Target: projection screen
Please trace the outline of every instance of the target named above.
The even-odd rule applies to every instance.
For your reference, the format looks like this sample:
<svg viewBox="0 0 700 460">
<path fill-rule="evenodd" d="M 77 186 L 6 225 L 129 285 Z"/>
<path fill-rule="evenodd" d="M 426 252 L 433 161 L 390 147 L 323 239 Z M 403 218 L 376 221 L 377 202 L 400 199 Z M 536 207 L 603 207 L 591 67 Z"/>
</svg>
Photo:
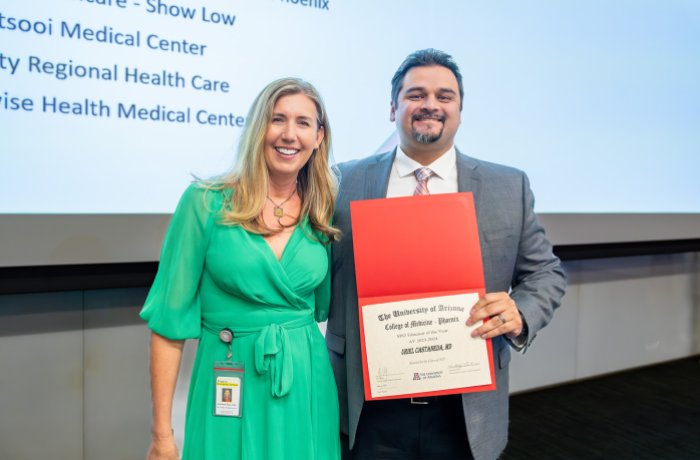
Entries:
<svg viewBox="0 0 700 460">
<path fill-rule="evenodd" d="M 233 1 L 93 0 L 15 1 L 0 1 L 0 124 L 2 131 L 0 155 L 0 267 L 150 261 L 157 260 L 162 236 L 180 195 L 193 177 L 208 177 L 227 171 L 234 162 L 237 142 L 254 96 L 271 80 L 286 76 L 302 77 L 318 87 L 329 110 L 336 163 L 366 156 L 396 145 L 395 129 L 389 118 L 390 78 L 405 56 L 416 49 L 435 47 L 453 55 L 464 76 L 465 96 L 457 147 L 467 155 L 520 168 L 528 173 L 537 199 L 536 209 L 555 244 L 572 244 L 700 238 L 700 107 L 700 58 L 700 3 L 693 1 L 603 0 L 466 2 L 298 0 Z"/>
</svg>

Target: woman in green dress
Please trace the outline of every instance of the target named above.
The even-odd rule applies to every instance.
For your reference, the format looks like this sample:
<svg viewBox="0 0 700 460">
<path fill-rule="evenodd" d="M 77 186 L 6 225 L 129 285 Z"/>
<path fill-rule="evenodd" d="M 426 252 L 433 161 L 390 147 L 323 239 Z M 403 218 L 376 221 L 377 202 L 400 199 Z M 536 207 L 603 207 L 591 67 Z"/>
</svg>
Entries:
<svg viewBox="0 0 700 460">
<path fill-rule="evenodd" d="M 337 391 L 323 338 L 315 322 L 327 319 L 330 293 L 329 243 L 338 238 L 339 232 L 330 225 L 337 184 L 329 166 L 330 130 L 325 109 L 316 89 L 300 79 L 280 79 L 268 85 L 253 102 L 241 140 L 235 170 L 215 181 L 194 183 L 185 192 L 175 212 L 164 242 L 158 273 L 141 313 L 151 329 L 151 381 L 153 405 L 152 439 L 148 459 L 178 459 L 171 423 L 172 400 L 185 339 L 200 339 L 191 376 L 182 459 L 278 459 L 339 459 L 339 423 Z"/>
</svg>

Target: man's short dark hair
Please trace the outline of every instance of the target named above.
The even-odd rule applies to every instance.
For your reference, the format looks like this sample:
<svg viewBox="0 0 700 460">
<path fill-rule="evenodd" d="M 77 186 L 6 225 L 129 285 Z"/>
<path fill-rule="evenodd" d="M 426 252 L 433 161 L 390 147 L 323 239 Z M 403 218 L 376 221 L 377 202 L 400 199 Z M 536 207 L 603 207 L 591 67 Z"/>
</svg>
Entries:
<svg viewBox="0 0 700 460">
<path fill-rule="evenodd" d="M 434 66 L 441 66 L 450 70 L 454 75 L 458 84 L 460 99 L 460 111 L 462 108 L 463 96 L 464 92 L 463 89 L 462 76 L 456 63 L 450 55 L 442 51 L 431 48 L 416 51 L 409 55 L 398 68 L 391 81 L 392 87 L 391 92 L 392 102 L 396 108 L 398 100 L 398 95 L 402 86 L 405 76 L 409 70 L 415 67 Z"/>
</svg>

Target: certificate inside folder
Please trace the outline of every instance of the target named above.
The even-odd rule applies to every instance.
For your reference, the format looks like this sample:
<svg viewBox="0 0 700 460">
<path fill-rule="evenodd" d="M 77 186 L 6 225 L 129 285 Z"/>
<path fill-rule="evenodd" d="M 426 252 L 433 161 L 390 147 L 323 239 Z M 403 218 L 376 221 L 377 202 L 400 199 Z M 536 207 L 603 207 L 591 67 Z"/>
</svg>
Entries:
<svg viewBox="0 0 700 460">
<path fill-rule="evenodd" d="M 491 341 L 470 338 L 470 329 L 465 324 L 469 310 L 478 297 L 484 294 L 484 281 L 482 261 L 473 197 L 471 193 L 444 194 L 357 201 L 350 203 L 359 309 L 365 393 L 366 400 L 402 398 L 492 390 L 496 388 Z"/>
</svg>

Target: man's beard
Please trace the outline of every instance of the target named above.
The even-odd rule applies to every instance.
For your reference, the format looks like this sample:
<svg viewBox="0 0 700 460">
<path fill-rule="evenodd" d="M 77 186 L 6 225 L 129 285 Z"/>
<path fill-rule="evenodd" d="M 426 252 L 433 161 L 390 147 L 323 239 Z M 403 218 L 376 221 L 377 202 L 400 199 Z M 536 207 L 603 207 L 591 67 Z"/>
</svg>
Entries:
<svg viewBox="0 0 700 460">
<path fill-rule="evenodd" d="M 414 130 L 413 131 L 413 136 L 415 140 L 419 143 L 424 144 L 430 144 L 435 142 L 439 140 L 442 136 L 443 130 L 441 129 L 438 133 L 434 134 L 426 134 L 420 133 Z"/>
<path fill-rule="evenodd" d="M 412 125 L 412 134 L 414 138 L 418 143 L 423 144 L 430 144 L 435 142 L 439 140 L 443 134 L 444 126 L 444 116 L 438 116 L 425 113 L 415 115 L 412 117 L 413 121 L 421 120 L 426 119 L 431 119 L 439 121 L 442 125 L 442 126 L 438 133 L 421 133 L 416 130 Z"/>
</svg>

